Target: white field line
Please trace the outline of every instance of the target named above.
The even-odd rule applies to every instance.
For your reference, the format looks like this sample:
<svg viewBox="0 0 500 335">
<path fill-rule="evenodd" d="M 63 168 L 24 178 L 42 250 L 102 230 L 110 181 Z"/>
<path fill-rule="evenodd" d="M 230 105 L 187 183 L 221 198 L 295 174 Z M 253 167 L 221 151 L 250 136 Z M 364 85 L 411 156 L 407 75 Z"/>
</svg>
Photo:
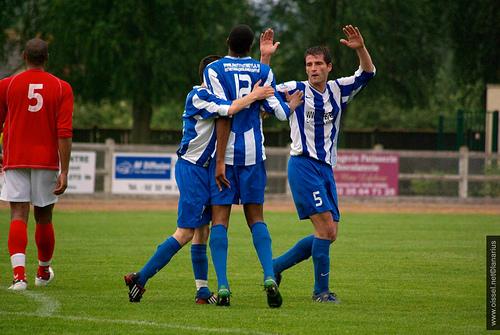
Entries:
<svg viewBox="0 0 500 335">
<path fill-rule="evenodd" d="M 43 317 L 47 317 L 51 316 L 59 309 L 60 305 L 59 301 L 55 299 L 51 298 L 46 295 L 42 293 L 30 291 L 27 290 L 22 292 L 22 294 L 30 298 L 39 304 L 39 306 L 35 313 L 39 316 Z"/>
<path fill-rule="evenodd" d="M 190 326 L 174 324 L 149 321 L 131 320 L 107 319 L 88 317 L 65 315 L 42 315 L 38 313 L 18 312 L 12 312 L 0 311 L 0 315 L 22 316 L 29 317 L 34 317 L 51 318 L 72 321 L 81 321 L 95 323 L 100 323 L 117 324 L 137 326 L 146 326 L 165 329 L 172 329 L 201 332 L 218 333 L 232 334 L 253 335 L 272 335 L 275 333 L 270 333 L 234 328 L 213 328 L 194 326 Z"/>
</svg>

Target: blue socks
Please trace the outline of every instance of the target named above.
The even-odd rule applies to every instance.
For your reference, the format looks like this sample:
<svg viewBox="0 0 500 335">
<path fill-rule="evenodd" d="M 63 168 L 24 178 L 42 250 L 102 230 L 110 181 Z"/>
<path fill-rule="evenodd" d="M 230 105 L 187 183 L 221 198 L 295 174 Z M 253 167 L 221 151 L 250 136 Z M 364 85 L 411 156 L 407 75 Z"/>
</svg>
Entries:
<svg viewBox="0 0 500 335">
<path fill-rule="evenodd" d="M 204 287 L 208 289 L 208 267 L 207 248 L 206 244 L 191 244 L 191 257 L 194 276 L 197 290 L 199 290 Z"/>
<path fill-rule="evenodd" d="M 264 222 L 256 222 L 251 226 L 251 230 L 253 241 L 254 246 L 258 256 L 260 262 L 264 272 L 264 279 L 271 278 L 275 279 L 273 267 L 272 255 L 271 238 L 267 226 Z"/>
<path fill-rule="evenodd" d="M 329 290 L 329 283 L 330 261 L 329 251 L 331 242 L 330 240 L 315 238 L 314 237 L 312 245 L 312 255 L 314 267 L 315 282 L 314 289 L 314 294 L 318 294 Z"/>
<path fill-rule="evenodd" d="M 304 260 L 308 259 L 311 255 L 314 235 L 310 235 L 300 240 L 290 249 L 282 255 L 273 260 L 273 267 L 275 273 L 280 273 L 289 268 L 299 263 Z"/>
<path fill-rule="evenodd" d="M 155 253 L 140 271 L 139 284 L 144 287 L 147 281 L 166 265 L 177 252 L 182 247 L 177 240 L 171 236 L 159 245 Z"/>
<path fill-rule="evenodd" d="M 227 277 L 227 266 L 228 244 L 227 232 L 226 228 L 222 225 L 213 225 L 211 229 L 210 240 L 210 247 L 212 259 L 216 273 L 218 282 L 218 286 L 219 290 L 222 286 L 229 288 Z"/>
</svg>

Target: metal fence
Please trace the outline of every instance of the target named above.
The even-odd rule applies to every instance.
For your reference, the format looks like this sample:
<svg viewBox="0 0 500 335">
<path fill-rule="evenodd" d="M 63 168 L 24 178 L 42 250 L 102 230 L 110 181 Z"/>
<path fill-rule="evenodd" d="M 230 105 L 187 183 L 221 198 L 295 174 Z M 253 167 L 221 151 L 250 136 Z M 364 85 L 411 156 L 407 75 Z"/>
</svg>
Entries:
<svg viewBox="0 0 500 335">
<path fill-rule="evenodd" d="M 372 150 L 372 152 L 397 154 L 399 158 L 399 195 L 406 196 L 443 196 L 464 198 L 475 197 L 485 197 L 500 198 L 500 154 L 487 155 L 480 152 L 472 152 L 463 146 L 460 151 L 409 151 L 387 150 Z M 111 194 L 113 153 L 118 152 L 165 153 L 174 153 L 177 147 L 168 145 L 129 145 L 117 144 L 109 138 L 105 143 L 74 143 L 73 150 L 96 152 L 96 168 L 95 189 L 97 193 Z M 289 155 L 289 148 L 267 147 L 266 152 L 267 157 L 266 164 L 268 179 L 266 192 L 270 194 L 285 194 L 289 192 L 286 172 Z M 368 150 L 357 150 L 364 153 Z"/>
</svg>

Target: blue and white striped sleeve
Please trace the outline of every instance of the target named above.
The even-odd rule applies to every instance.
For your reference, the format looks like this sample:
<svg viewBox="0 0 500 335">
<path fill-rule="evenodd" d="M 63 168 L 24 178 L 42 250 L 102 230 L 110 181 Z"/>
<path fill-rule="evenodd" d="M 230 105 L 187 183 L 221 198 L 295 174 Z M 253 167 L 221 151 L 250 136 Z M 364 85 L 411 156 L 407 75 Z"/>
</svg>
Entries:
<svg viewBox="0 0 500 335">
<path fill-rule="evenodd" d="M 201 89 L 192 97 L 192 105 L 200 112 L 196 113 L 204 119 L 221 116 L 228 116 L 228 111 L 232 103 L 233 102 L 225 100 L 219 98 L 207 90 L 205 89 Z"/>
<path fill-rule="evenodd" d="M 289 82 L 282 83 L 276 86 L 276 89 L 284 101 L 286 100 L 286 94 L 284 93 L 288 92 L 289 94 L 293 94 L 297 89 L 297 82 L 295 81 L 287 81 Z"/>
<path fill-rule="evenodd" d="M 362 88 L 366 86 L 369 80 L 374 77 L 376 71 L 375 67 L 373 72 L 369 72 L 363 71 L 360 66 L 356 71 L 353 76 L 339 78 L 334 81 L 339 85 L 341 96 L 341 103 L 346 104 L 351 101 L 356 94 L 360 92 Z"/>
<path fill-rule="evenodd" d="M 265 111 L 269 113 L 274 114 L 279 120 L 284 121 L 288 120 L 290 113 L 290 109 L 280 94 L 276 89 L 275 79 L 273 73 L 270 68 L 265 80 L 264 85 L 270 85 L 275 88 L 275 92 L 273 96 L 267 98 L 263 101 L 262 105 Z"/>
<path fill-rule="evenodd" d="M 227 97 L 221 82 L 221 76 L 219 76 L 215 69 L 210 66 L 207 66 L 204 71 L 204 81 L 206 85 L 210 90 L 212 92 L 218 97 L 222 99 L 227 100 Z"/>
</svg>

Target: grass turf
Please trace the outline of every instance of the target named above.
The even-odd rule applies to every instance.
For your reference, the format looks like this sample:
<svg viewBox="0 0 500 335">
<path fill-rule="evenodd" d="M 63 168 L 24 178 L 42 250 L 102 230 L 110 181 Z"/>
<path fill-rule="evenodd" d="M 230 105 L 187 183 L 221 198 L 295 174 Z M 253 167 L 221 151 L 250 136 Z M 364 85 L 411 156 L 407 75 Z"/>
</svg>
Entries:
<svg viewBox="0 0 500 335">
<path fill-rule="evenodd" d="M 149 281 L 142 303 L 129 304 L 122 276 L 127 272 L 139 270 L 163 240 L 175 230 L 176 216 L 174 212 L 56 212 L 54 220 L 56 227 L 56 250 L 53 263 L 56 278 L 48 288 L 34 288 L 33 277 L 36 270 L 36 249 L 34 243 L 34 223 L 30 221 L 27 266 L 29 289 L 25 294 L 5 290 L 12 280 L 7 244 L 9 214 L 4 211 L 0 213 L 0 316 L 0 334 L 174 334 L 452 334 L 485 334 L 485 235 L 500 235 L 500 217 L 476 215 L 400 214 L 344 214 L 337 239 L 331 250 L 332 270 L 330 279 L 331 287 L 342 301 L 340 305 L 317 304 L 311 301 L 313 279 L 311 259 L 305 261 L 284 273 L 281 289 L 285 304 L 279 309 L 268 309 L 262 283 L 262 273 L 242 213 L 233 213 L 229 235 L 228 274 L 233 295 L 230 308 L 194 305 L 194 284 L 190 260 L 189 245 L 182 249 L 162 271 Z M 311 233 L 311 225 L 306 222 L 299 223 L 294 213 L 266 213 L 266 220 L 272 233 L 274 254 L 281 254 L 302 237 Z M 215 275 L 210 264 L 209 282 L 212 289 L 216 287 Z"/>
</svg>

